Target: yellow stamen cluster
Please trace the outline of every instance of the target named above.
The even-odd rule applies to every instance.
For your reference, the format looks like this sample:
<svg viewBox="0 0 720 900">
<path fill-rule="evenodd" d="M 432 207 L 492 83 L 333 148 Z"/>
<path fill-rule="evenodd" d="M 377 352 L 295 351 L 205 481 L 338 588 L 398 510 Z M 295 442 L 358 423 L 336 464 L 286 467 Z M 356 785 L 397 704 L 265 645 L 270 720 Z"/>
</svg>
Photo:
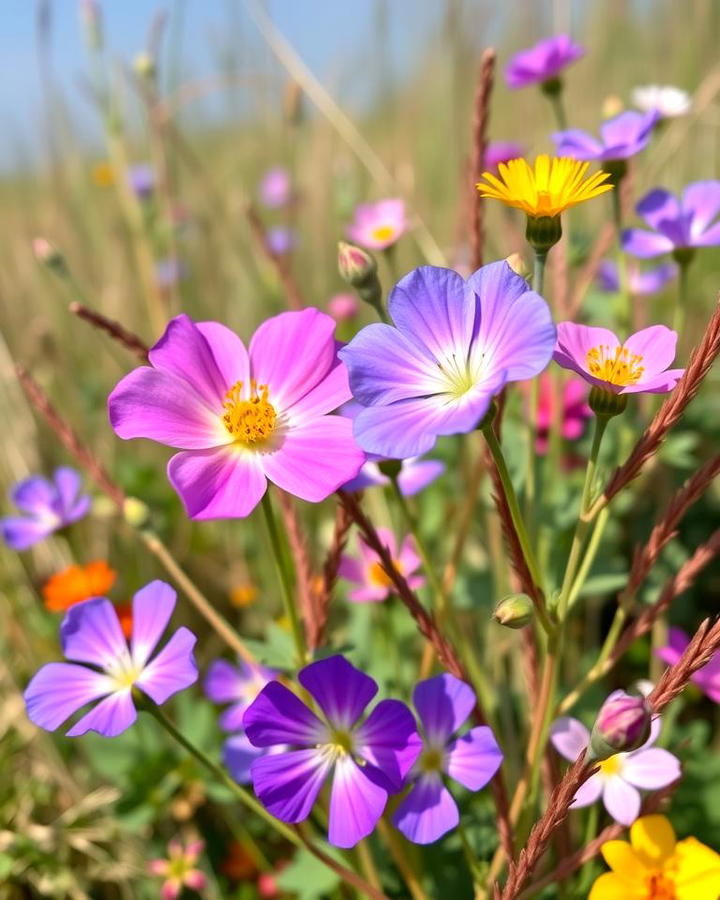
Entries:
<svg viewBox="0 0 720 900">
<path fill-rule="evenodd" d="M 390 588 L 393 584 L 392 580 L 382 566 L 380 562 L 376 561 L 370 565 L 368 572 L 368 579 L 374 587 Z M 398 561 L 394 561 L 395 568 L 401 571 Z"/>
<path fill-rule="evenodd" d="M 599 762 L 600 772 L 605 776 L 617 775 L 621 768 L 621 760 L 617 754 Z"/>
<path fill-rule="evenodd" d="M 588 351 L 586 358 L 586 363 L 590 374 L 597 378 L 617 386 L 625 386 L 637 383 L 646 369 L 642 365 L 643 356 L 632 354 L 624 347 L 618 347 L 613 350 L 607 345 L 601 345 Z"/>
<path fill-rule="evenodd" d="M 589 164 L 571 158 L 542 155 L 535 160 L 534 168 L 522 158 L 499 164 L 497 176 L 487 171 L 481 176 L 487 183 L 479 182 L 477 187 L 483 197 L 497 199 L 509 206 L 523 210 L 530 217 L 555 217 L 568 208 L 612 189 L 613 185 L 605 183 L 610 176 L 607 172 L 599 171 L 585 179 Z"/>
<path fill-rule="evenodd" d="M 668 878 L 661 873 L 650 876 L 647 883 L 647 887 L 649 900 L 677 900 L 676 887 L 674 880 Z"/>
<path fill-rule="evenodd" d="M 378 226 L 372 230 L 372 235 L 375 240 L 379 242 L 383 242 L 391 240 L 395 235 L 395 228 L 390 225 L 387 224 Z"/>
<path fill-rule="evenodd" d="M 443 754 L 442 750 L 436 748 L 430 747 L 423 752 L 418 761 L 418 766 L 423 773 L 437 772 L 442 770 L 443 758 Z"/>
<path fill-rule="evenodd" d="M 271 437 L 275 429 L 277 418 L 276 410 L 268 400 L 268 387 L 264 385 L 257 385 L 254 379 L 250 384 L 250 397 L 246 400 L 243 395 L 243 382 L 237 381 L 227 392 L 223 407 L 225 411 L 222 417 L 224 426 L 236 442 L 251 447 L 264 443 Z"/>
</svg>

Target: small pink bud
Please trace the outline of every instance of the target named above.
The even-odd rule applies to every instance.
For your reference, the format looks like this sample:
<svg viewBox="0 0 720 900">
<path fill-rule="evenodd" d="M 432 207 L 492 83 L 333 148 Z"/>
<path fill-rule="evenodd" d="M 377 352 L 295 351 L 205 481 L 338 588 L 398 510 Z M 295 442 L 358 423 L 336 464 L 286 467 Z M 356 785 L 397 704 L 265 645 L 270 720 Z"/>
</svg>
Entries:
<svg viewBox="0 0 720 900">
<path fill-rule="evenodd" d="M 41 237 L 37 237 L 32 240 L 32 252 L 37 262 L 50 268 L 58 268 L 62 266 L 64 262 L 64 258 L 58 249 L 46 239 Z"/>
<path fill-rule="evenodd" d="M 332 296 L 328 302 L 328 311 L 333 318 L 339 322 L 351 320 L 355 318 L 359 311 L 359 304 L 355 296 L 351 294 L 342 293 Z"/>
<path fill-rule="evenodd" d="M 342 241 L 338 245 L 338 266 L 340 274 L 344 280 L 356 288 L 365 284 L 376 275 L 377 265 L 371 254 L 356 246 Z"/>
<path fill-rule="evenodd" d="M 649 736 L 652 716 L 650 708 L 645 697 L 630 695 L 623 691 L 617 691 L 609 696 L 601 708 L 592 731 L 590 742 L 590 754 L 592 758 L 601 760 L 620 752 L 626 752 L 636 749 L 646 742 Z"/>
</svg>

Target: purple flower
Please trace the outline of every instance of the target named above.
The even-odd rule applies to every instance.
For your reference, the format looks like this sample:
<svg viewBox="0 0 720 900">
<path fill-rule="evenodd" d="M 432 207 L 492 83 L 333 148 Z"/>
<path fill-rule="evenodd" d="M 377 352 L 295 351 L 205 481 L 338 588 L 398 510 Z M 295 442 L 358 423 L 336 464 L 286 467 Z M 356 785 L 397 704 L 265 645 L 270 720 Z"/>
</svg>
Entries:
<svg viewBox="0 0 720 900">
<path fill-rule="evenodd" d="M 251 512 L 265 493 L 268 479 L 299 498 L 317 503 L 356 475 L 365 458 L 353 439 L 351 420 L 330 413 L 350 398 L 346 368 L 337 358 L 333 318 L 313 308 L 283 313 L 262 323 L 247 349 L 238 336 L 218 322 L 195 323 L 184 314 L 172 319 L 159 342 L 149 352 L 150 366 L 137 368 L 118 383 L 108 400 L 111 425 L 122 439 L 145 437 L 182 450 L 168 464 L 168 478 L 182 498 L 189 517 L 197 519 L 244 517 Z"/>
<path fill-rule="evenodd" d="M 529 85 L 551 81 L 557 78 L 563 69 L 584 55 L 584 49 L 573 42 L 567 34 L 560 34 L 555 36 L 542 40 L 531 48 L 521 51 L 512 57 L 505 70 L 506 82 L 511 89 L 521 88 Z"/>
<path fill-rule="evenodd" d="M 232 735 L 226 740 L 223 746 L 222 756 L 224 764 L 235 781 L 241 784 L 251 784 L 251 767 L 253 762 L 261 757 L 283 753 L 287 752 L 290 748 L 286 745 L 278 745 L 266 748 L 255 747 L 249 740 L 245 732 Z"/>
<path fill-rule="evenodd" d="M 706 665 L 699 669 L 691 676 L 691 680 L 715 703 L 720 703 L 720 652 L 717 652 Z M 657 656 L 668 665 L 676 665 L 689 643 L 689 637 L 682 629 L 675 627 L 670 627 L 667 645 L 657 650 Z"/>
<path fill-rule="evenodd" d="M 84 517 L 90 508 L 91 500 L 89 495 L 80 493 L 81 479 L 77 471 L 69 467 L 60 467 L 54 471 L 52 481 L 42 476 L 32 476 L 18 483 L 11 493 L 11 500 L 24 515 L 0 518 L 0 532 L 8 547 L 18 551 L 27 549 L 56 531 Z"/>
<path fill-rule="evenodd" d="M 363 722 L 359 723 L 361 715 L 379 689 L 374 680 L 357 669 L 342 656 L 334 656 L 310 664 L 299 672 L 299 683 L 311 694 L 322 712 L 323 720 L 314 714 L 296 695 L 277 681 L 269 682 L 245 713 L 244 724 L 248 738 L 255 747 L 266 748 L 282 744 L 295 748 L 255 760 L 250 767 L 255 793 L 271 814 L 288 823 L 299 823 L 308 817 L 324 782 L 332 774 L 329 808 L 329 842 L 347 849 L 371 833 L 384 810 L 389 795 L 401 791 L 406 775 L 419 755 L 421 744 L 412 714 L 404 704 L 395 700 L 382 700 Z"/>
<path fill-rule="evenodd" d="M 641 296 L 653 294 L 661 290 L 677 273 L 677 265 L 669 262 L 643 272 L 636 263 L 628 262 L 628 286 L 631 294 Z M 597 280 L 601 290 L 611 293 L 617 293 L 620 289 L 620 282 L 617 264 L 610 260 L 603 260 L 598 269 Z"/>
<path fill-rule="evenodd" d="M 365 248 L 372 250 L 380 250 L 385 249 L 393 244 L 404 234 L 408 227 L 405 210 L 405 205 L 402 199 L 396 198 L 388 198 L 372 203 L 358 205 L 355 210 L 353 222 L 347 229 L 347 234 L 350 239 Z"/>
<path fill-rule="evenodd" d="M 457 826 L 459 821 L 458 807 L 442 779 L 445 774 L 469 790 L 478 791 L 488 783 L 500 767 L 503 755 L 490 728 L 486 726 L 475 727 L 459 737 L 452 737 L 469 717 L 476 702 L 473 691 L 468 685 L 449 674 L 443 674 L 417 684 L 413 694 L 413 701 L 420 718 L 424 734 L 423 749 L 410 774 L 413 785 L 393 816 L 393 823 L 410 841 L 420 844 L 432 843 Z"/>
<path fill-rule="evenodd" d="M 279 256 L 285 255 L 294 250 L 297 245 L 297 235 L 293 230 L 286 226 L 274 226 L 267 230 L 265 238 L 267 247 L 274 255 Z"/>
<path fill-rule="evenodd" d="M 679 760 L 665 749 L 652 747 L 660 733 L 660 718 L 655 718 L 652 723 L 650 737 L 642 747 L 629 753 L 617 753 L 599 763 L 600 770 L 589 778 L 577 791 L 572 805 L 576 808 L 584 807 L 594 803 L 602 796 L 604 805 L 610 815 L 620 824 L 628 826 L 640 815 L 641 796 L 638 790 L 657 790 L 667 786 L 680 777 L 681 772 Z M 556 749 L 564 758 L 573 762 L 586 751 L 591 735 L 582 723 L 572 717 L 563 717 L 554 723 L 551 730 L 551 741 Z"/>
<path fill-rule="evenodd" d="M 404 460 L 397 480 L 401 493 L 405 496 L 411 496 L 418 493 L 440 476 L 445 471 L 445 464 L 438 460 L 428 460 L 417 457 L 411 457 Z M 375 486 L 389 486 L 391 482 L 389 478 L 381 472 L 377 461 L 368 461 L 362 467 L 357 476 L 345 485 L 343 489 L 349 492 L 358 491 Z"/>
<path fill-rule="evenodd" d="M 578 129 L 572 129 L 552 134 L 558 156 L 574 158 L 583 161 L 595 160 L 610 161 L 630 158 L 646 147 L 654 127 L 660 117 L 656 109 L 646 113 L 634 111 L 626 111 L 603 123 L 600 129 L 600 140 L 585 132 Z"/>
<path fill-rule="evenodd" d="M 557 346 L 552 358 L 561 366 L 576 372 L 592 385 L 615 394 L 623 394 L 643 392 L 662 393 L 672 390 L 685 370 L 668 368 L 676 355 L 677 333 L 661 325 L 652 326 L 632 334 L 622 345 L 614 333 L 608 329 L 567 322 L 558 323 Z"/>
<path fill-rule="evenodd" d="M 482 267 L 466 281 L 453 270 L 431 266 L 419 267 L 402 278 L 391 293 L 387 307 L 396 327 L 378 322 L 361 330 L 339 353 L 349 370 L 352 393 L 364 408 L 354 421 L 354 434 L 362 449 L 396 460 L 422 455 L 432 448 L 437 436 L 469 432 L 475 428 L 488 410 L 493 397 L 507 382 L 535 377 L 550 360 L 556 332 L 547 303 L 504 261 Z"/>
<path fill-rule="evenodd" d="M 175 631 L 163 649 L 153 656 L 158 643 L 170 620 L 176 601 L 176 592 L 167 584 L 156 579 L 135 594 L 132 606 L 132 630 L 129 648 L 122 631 L 115 607 L 107 598 L 93 598 L 71 607 L 61 625 L 60 636 L 63 653 L 70 663 L 50 663 L 42 667 L 31 680 L 24 694 L 29 719 L 37 725 L 53 732 L 84 705 L 97 700 L 101 700 L 67 732 L 68 736 L 78 736 L 92 730 L 107 737 L 119 735 L 134 723 L 137 715 L 133 699 L 133 689 L 139 689 L 158 705 L 196 681 L 199 673 L 192 653 L 197 638 L 184 626 Z"/>
<path fill-rule="evenodd" d="M 287 169 L 279 166 L 274 166 L 263 175 L 258 188 L 261 202 L 270 209 L 277 209 L 287 206 L 292 198 L 292 187 L 290 175 Z"/>
<path fill-rule="evenodd" d="M 155 187 L 155 175 L 152 166 L 146 163 L 141 163 L 130 166 L 127 172 L 127 181 L 131 189 L 139 199 L 146 199 L 151 195 Z"/>
<path fill-rule="evenodd" d="M 506 164 L 509 160 L 520 158 L 524 156 L 524 148 L 519 143 L 508 141 L 498 141 L 496 142 L 489 142 L 486 147 L 483 159 L 483 169 L 489 171 L 496 172 L 501 162 Z"/>
<path fill-rule="evenodd" d="M 393 592 L 393 583 L 384 569 L 378 556 L 360 537 L 358 542 L 359 550 L 359 558 L 343 555 L 340 562 L 338 573 L 341 577 L 359 586 L 349 592 L 348 599 L 355 603 L 382 602 Z M 389 529 L 380 527 L 376 530 L 383 544 L 390 554 L 397 569 L 406 579 L 411 589 L 415 590 L 423 586 L 425 582 L 423 576 L 414 574 L 421 567 L 421 560 L 417 552 L 413 537 L 409 534 L 399 546 L 394 534 Z"/>
<path fill-rule="evenodd" d="M 652 190 L 641 199 L 635 209 L 653 231 L 634 228 L 625 230 L 622 237 L 623 249 L 634 256 L 648 258 L 673 251 L 720 244 L 720 221 L 715 221 L 720 211 L 720 180 L 706 180 L 692 183 L 685 188 L 679 201 L 674 195 L 662 188 Z"/>
<path fill-rule="evenodd" d="M 169 289 L 187 276 L 187 267 L 183 261 L 174 257 L 169 257 L 163 259 L 157 260 L 154 265 L 154 273 L 157 286 L 162 289 Z"/>
<path fill-rule="evenodd" d="M 243 726 L 243 717 L 247 708 L 266 684 L 277 677 L 278 672 L 258 664 L 240 660 L 237 666 L 223 659 L 212 662 L 208 670 L 204 686 L 205 692 L 209 699 L 218 704 L 230 703 L 219 719 L 220 727 L 226 731 L 240 731 Z"/>
</svg>

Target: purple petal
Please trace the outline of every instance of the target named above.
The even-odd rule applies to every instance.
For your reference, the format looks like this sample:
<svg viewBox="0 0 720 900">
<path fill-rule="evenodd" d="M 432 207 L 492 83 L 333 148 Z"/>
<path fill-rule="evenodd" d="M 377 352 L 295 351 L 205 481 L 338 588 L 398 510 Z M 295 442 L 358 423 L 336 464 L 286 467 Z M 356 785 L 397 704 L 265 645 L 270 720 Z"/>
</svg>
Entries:
<svg viewBox="0 0 720 900">
<path fill-rule="evenodd" d="M 486 726 L 478 726 L 451 742 L 447 747 L 446 771 L 449 776 L 471 791 L 478 791 L 488 783 L 498 770 L 503 760 L 503 754 L 490 728 Z"/>
<path fill-rule="evenodd" d="M 444 746 L 450 736 L 461 727 L 470 715 L 476 702 L 475 694 L 470 686 L 448 673 L 444 673 L 419 683 L 415 688 L 413 694 L 413 703 L 421 720 L 426 737 L 432 743 Z"/>
<path fill-rule="evenodd" d="M 70 467 L 64 466 L 57 468 L 53 474 L 53 478 L 57 491 L 58 506 L 57 511 L 62 515 L 74 507 L 81 489 L 82 481 L 80 474 L 74 469 Z"/>
<path fill-rule="evenodd" d="M 147 438 L 169 446 L 184 449 L 204 449 L 229 443 L 232 439 L 222 423 L 222 402 L 210 407 L 191 385 L 171 373 L 142 366 L 132 371 L 118 383 L 108 398 L 108 412 L 111 425 L 120 438 Z"/>
<path fill-rule="evenodd" d="M 31 680 L 24 694 L 28 716 L 33 723 L 49 731 L 53 731 L 74 713 L 86 704 L 111 692 L 114 686 L 112 679 L 105 675 L 83 666 L 65 663 L 49 663 L 41 668 Z"/>
<path fill-rule="evenodd" d="M 329 415 L 307 421 L 298 422 L 287 430 L 278 448 L 261 456 L 260 463 L 266 477 L 286 491 L 309 502 L 318 502 L 323 500 L 357 474 L 366 458 L 353 437 L 353 424 L 351 420 L 341 416 Z"/>
<path fill-rule="evenodd" d="M 76 723 L 67 733 L 68 737 L 80 736 L 91 730 L 96 732 L 106 737 L 114 737 L 125 731 L 136 721 L 137 715 L 132 699 L 131 689 L 127 688 L 111 694 L 100 702 Z"/>
<path fill-rule="evenodd" d="M 706 180 L 693 183 L 687 186 L 683 192 L 682 199 L 682 211 L 692 213 L 690 232 L 691 239 L 699 238 L 720 212 L 720 181 L 714 180 Z"/>
<path fill-rule="evenodd" d="M 387 801 L 387 792 L 368 778 L 365 773 L 350 756 L 345 756 L 336 763 L 330 796 L 329 819 L 329 841 L 332 845 L 343 848 L 350 848 L 372 832 L 383 812 Z"/>
<path fill-rule="evenodd" d="M 590 734 L 587 728 L 579 721 L 571 717 L 561 717 L 554 722 L 550 731 L 550 740 L 557 752 L 569 761 L 574 762 L 587 747 L 590 739 Z"/>
<path fill-rule="evenodd" d="M 44 476 L 30 476 L 16 484 L 10 495 L 12 501 L 21 511 L 32 514 L 41 514 L 52 510 L 58 495 L 55 488 Z"/>
<path fill-rule="evenodd" d="M 414 718 L 406 705 L 397 700 L 387 699 L 377 704 L 368 718 L 355 732 L 355 752 L 370 764 L 365 770 L 368 776 L 390 793 L 394 793 L 401 790 L 406 776 L 417 759 L 422 749 L 422 742 L 418 734 Z"/>
<path fill-rule="evenodd" d="M 605 779 L 603 789 L 603 802 L 606 809 L 613 819 L 620 824 L 628 826 L 636 820 L 640 812 L 641 800 L 640 795 L 636 789 L 616 774 Z"/>
<path fill-rule="evenodd" d="M 631 354 L 641 356 L 644 369 L 641 379 L 641 383 L 646 381 L 663 372 L 671 365 L 675 357 L 678 336 L 676 332 L 663 325 L 656 325 L 641 330 L 632 335 L 624 342 L 624 346 Z"/>
<path fill-rule="evenodd" d="M 327 728 L 314 713 L 287 688 L 278 682 L 274 681 L 266 685 L 246 711 L 244 718 L 244 726 L 249 740 L 257 747 L 268 747 L 276 744 L 305 745 L 313 745 L 324 742 L 328 739 Z"/>
<path fill-rule="evenodd" d="M 133 659 L 138 666 L 143 667 L 154 650 L 167 626 L 175 606 L 177 596 L 175 591 L 168 583 L 158 580 L 154 580 L 134 594 L 132 606 L 132 626 L 131 649 Z"/>
<path fill-rule="evenodd" d="M 181 498 L 189 517 L 198 520 L 226 518 L 242 518 L 250 514 L 260 501 L 267 487 L 267 481 L 262 469 L 259 454 L 241 452 L 233 447 L 220 447 L 213 449 L 181 452 L 172 457 L 168 464 L 168 479 Z"/>
<path fill-rule="evenodd" d="M 600 128 L 600 132 L 604 147 L 604 159 L 622 159 L 630 157 L 644 148 L 647 144 L 651 134 L 660 116 L 657 110 L 652 110 L 644 113 L 632 110 L 628 110 L 604 122 Z"/>
<path fill-rule="evenodd" d="M 650 258 L 665 253 L 673 252 L 675 246 L 674 242 L 664 235 L 636 228 L 632 228 L 622 231 L 622 247 L 625 252 L 639 258 Z"/>
<path fill-rule="evenodd" d="M 16 551 L 21 551 L 29 548 L 50 535 L 58 527 L 59 522 L 49 519 L 35 519 L 15 517 L 7 517 L 0 520 L 0 532 L 5 543 L 12 549 Z"/>
<path fill-rule="evenodd" d="M 599 158 L 602 154 L 603 148 L 601 143 L 591 135 L 579 129 L 568 129 L 551 135 L 552 139 L 556 145 L 556 156 L 571 157 L 575 159 L 587 161 Z"/>
<path fill-rule="evenodd" d="M 420 777 L 414 784 L 393 815 L 393 823 L 407 839 L 417 844 L 429 844 L 436 841 L 459 824 L 459 812 L 456 804 L 450 793 L 444 785 L 438 773 L 428 773 Z"/>
<path fill-rule="evenodd" d="M 661 231 L 668 222 L 675 222 L 680 219 L 682 211 L 677 198 L 670 192 L 660 187 L 649 192 L 641 198 L 636 207 L 637 212 L 652 229 Z"/>
<path fill-rule="evenodd" d="M 527 282 L 513 271 L 505 260 L 481 267 L 468 279 L 466 291 L 478 298 L 480 307 L 471 354 L 471 367 L 473 362 L 482 369 L 503 370 L 510 381 L 527 379 L 538 375 L 550 362 L 555 344 L 556 332 L 549 306 L 540 295 L 528 289 Z"/>
<path fill-rule="evenodd" d="M 236 701 L 243 696 L 243 691 L 246 683 L 246 679 L 237 667 L 224 659 L 217 659 L 209 666 L 204 685 L 204 690 L 208 698 L 216 703 L 223 703 Z"/>
<path fill-rule="evenodd" d="M 702 235 L 692 238 L 692 246 L 715 246 L 720 244 L 720 222 L 707 229 Z"/>
<path fill-rule="evenodd" d="M 223 763 L 230 773 L 234 780 L 241 784 L 251 783 L 251 766 L 253 762 L 267 753 L 267 748 L 258 748 L 252 745 L 244 734 L 238 734 L 232 736 L 225 741 L 222 753 Z"/>
<path fill-rule="evenodd" d="M 251 763 L 250 773 L 256 795 L 270 813 L 286 823 L 297 823 L 307 818 L 316 800 L 321 787 L 331 768 L 331 764 L 329 756 L 313 748 L 263 756 Z"/>
<path fill-rule="evenodd" d="M 232 384 L 227 384 L 221 372 L 207 340 L 194 322 L 186 314 L 181 314 L 170 321 L 163 335 L 149 352 L 148 357 L 151 364 L 155 367 L 171 374 L 193 389 L 202 399 L 209 408 L 220 410 L 227 391 Z"/>
<path fill-rule="evenodd" d="M 580 787 L 576 793 L 571 806 L 574 808 L 583 808 L 596 802 L 602 794 L 605 782 L 602 776 L 598 772 L 586 780 Z"/>
<path fill-rule="evenodd" d="M 630 274 L 629 282 L 631 291 L 638 294 L 647 295 L 655 293 L 661 290 L 668 282 L 674 278 L 677 273 L 677 266 L 672 263 L 666 263 L 644 272 L 637 271 Z"/>
<path fill-rule="evenodd" d="M 198 679 L 198 669 L 194 658 L 193 651 L 197 638 L 190 630 L 182 626 L 172 636 L 165 646 L 144 669 L 136 681 L 136 685 L 144 691 L 158 705 L 164 703 L 169 697 L 193 684 Z"/>
<path fill-rule="evenodd" d="M 66 658 L 78 662 L 90 663 L 104 669 L 123 659 L 129 658 L 127 645 L 113 604 L 107 598 L 93 598 L 75 605 L 68 610 L 60 627 L 60 640 Z"/>
<path fill-rule="evenodd" d="M 250 378 L 250 364 L 248 352 L 242 340 L 230 329 L 217 321 L 197 322 L 195 326 L 207 343 L 221 376 L 223 391 L 227 391 L 239 381 L 249 384 Z"/>
<path fill-rule="evenodd" d="M 404 496 L 412 496 L 418 493 L 435 480 L 445 471 L 445 464 L 438 460 L 417 460 L 412 458 L 405 460 L 397 480 L 399 488 Z"/>
<path fill-rule="evenodd" d="M 358 669 L 342 656 L 335 655 L 312 663 L 299 672 L 298 679 L 302 685 L 314 698 L 333 727 L 343 729 L 351 729 L 378 690 L 378 686 L 373 679 Z"/>
<path fill-rule="evenodd" d="M 647 790 L 653 790 L 665 787 L 680 777 L 681 773 L 680 761 L 672 754 L 662 748 L 651 748 L 636 751 L 625 758 L 622 769 L 622 778 L 635 787 Z"/>
<path fill-rule="evenodd" d="M 219 726 L 223 731 L 230 732 L 235 732 L 243 728 L 244 716 L 250 701 L 245 700 L 231 704 L 227 709 L 222 712 L 218 719 Z"/>
<path fill-rule="evenodd" d="M 598 267 L 597 278 L 601 290 L 611 293 L 618 293 L 620 286 L 620 282 L 617 264 L 611 260 L 603 260 Z"/>
</svg>

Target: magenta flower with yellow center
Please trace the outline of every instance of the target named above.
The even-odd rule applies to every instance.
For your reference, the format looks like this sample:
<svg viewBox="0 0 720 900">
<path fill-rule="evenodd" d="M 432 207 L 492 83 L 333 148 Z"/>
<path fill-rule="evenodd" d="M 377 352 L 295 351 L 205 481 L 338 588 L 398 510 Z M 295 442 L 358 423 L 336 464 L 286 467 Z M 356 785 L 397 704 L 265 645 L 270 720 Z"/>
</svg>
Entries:
<svg viewBox="0 0 720 900">
<path fill-rule="evenodd" d="M 672 390 L 684 372 L 683 368 L 669 369 L 676 353 L 677 333 L 662 325 L 651 326 L 632 335 L 623 343 L 608 329 L 566 322 L 557 325 L 558 338 L 553 358 L 562 367 L 574 371 L 591 384 L 605 391 L 616 394 L 624 394 L 644 392 L 663 393 Z"/>
<path fill-rule="evenodd" d="M 189 516 L 195 519 L 246 517 L 264 496 L 268 479 L 286 491 L 307 501 L 319 502 L 356 475 L 365 458 L 352 437 L 352 420 L 331 413 L 350 398 L 347 370 L 337 357 L 333 318 L 312 307 L 301 311 L 283 313 L 262 323 L 246 348 L 240 338 L 219 322 L 196 323 L 184 314 L 172 319 L 160 341 L 148 352 L 150 366 L 139 367 L 120 381 L 108 400 L 111 425 L 121 438 L 147 438 L 181 450 L 168 463 L 168 478 L 182 499 Z"/>
<path fill-rule="evenodd" d="M 377 554 L 360 538 L 358 543 L 359 549 L 359 557 L 344 555 L 340 560 L 339 575 L 358 586 L 349 592 L 348 598 L 355 603 L 382 602 L 393 592 L 393 582 L 383 567 Z M 384 528 L 377 528 L 378 535 L 391 556 L 398 570 L 406 579 L 410 587 L 414 590 L 424 585 L 424 578 L 416 573 L 422 564 L 411 535 L 406 536 L 400 545 L 391 530 Z"/>
</svg>

